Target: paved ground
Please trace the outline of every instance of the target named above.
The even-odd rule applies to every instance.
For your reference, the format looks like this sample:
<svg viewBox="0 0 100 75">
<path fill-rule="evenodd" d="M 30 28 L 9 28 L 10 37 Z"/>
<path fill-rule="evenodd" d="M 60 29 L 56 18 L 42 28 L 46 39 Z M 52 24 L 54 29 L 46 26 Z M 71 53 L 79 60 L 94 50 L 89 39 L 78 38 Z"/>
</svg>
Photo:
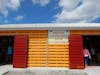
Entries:
<svg viewBox="0 0 100 75">
<path fill-rule="evenodd" d="M 10 65 L 3 65 L 5 66 L 0 66 L 0 75 L 1 75 L 8 71 L 12 69 L 12 66 Z"/>
<path fill-rule="evenodd" d="M 84 70 L 84 72 L 86 72 L 90 75 L 100 75 L 100 66 L 96 67 L 98 66 L 91 66 L 93 67 L 89 67 Z"/>
<path fill-rule="evenodd" d="M 92 67 L 88 67 L 83 70 L 71 70 L 74 71 L 82 71 L 88 73 L 88 75 L 99 75 L 100 73 L 100 66 L 90 66 Z"/>
<path fill-rule="evenodd" d="M 9 72 L 6 74 L 3 75 L 19 75 L 17 74 L 24 75 L 87 75 L 87 73 L 80 71 L 70 71 L 67 69 L 63 69 L 65 68 L 61 69 L 62 68 L 59 69 L 54 69 L 56 68 L 52 69 L 51 68 L 47 68 L 43 69 L 45 68 L 37 69 L 32 68 L 30 69 L 19 70 L 17 69 L 18 70 L 13 70 Z"/>
<path fill-rule="evenodd" d="M 21 68 L 15 69 L 11 67 L 13 66 L 9 65 L 4 65 L 6 66 L 0 66 L 0 75 L 1 75 L 6 72 L 9 71 L 10 71 L 9 74 L 4 74 L 7 75 L 18 75 L 20 72 L 20 75 L 88 75 L 86 73 L 84 74 L 82 73 L 87 72 L 88 74 L 89 75 L 99 75 L 100 73 L 100 67 L 94 67 L 96 66 L 92 67 L 89 67 L 83 70 L 70 70 L 65 68 L 61 69 L 63 68 L 33 68 L 19 69 Z"/>
<path fill-rule="evenodd" d="M 49 71 L 39 72 L 35 73 L 37 72 L 27 71 L 22 71 L 24 72 L 20 71 L 22 72 L 15 71 L 17 72 L 11 71 L 13 72 L 9 72 L 6 74 L 4 75 L 20 75 L 18 74 L 23 75 L 87 75 L 87 73 L 83 72 L 70 71 Z"/>
</svg>

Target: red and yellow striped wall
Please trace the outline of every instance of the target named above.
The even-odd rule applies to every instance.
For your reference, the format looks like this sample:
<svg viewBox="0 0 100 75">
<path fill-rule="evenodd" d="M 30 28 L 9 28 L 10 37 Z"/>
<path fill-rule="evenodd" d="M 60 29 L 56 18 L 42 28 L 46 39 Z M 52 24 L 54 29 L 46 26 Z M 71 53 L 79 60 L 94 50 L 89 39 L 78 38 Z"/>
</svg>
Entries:
<svg viewBox="0 0 100 75">
<path fill-rule="evenodd" d="M 69 66 L 69 46 L 66 42 L 66 44 L 48 44 L 48 30 L 32 30 L 34 31 L 30 30 L 23 31 L 23 30 L 18 31 L 18 30 L 16 31 L 14 30 L 12 31 L 0 31 L 0 34 L 3 35 L 12 35 L 16 36 L 21 35 L 26 35 L 28 39 L 27 42 L 28 40 L 28 46 L 27 44 L 28 48 L 27 53 L 28 53 L 27 58 L 27 67 L 64 67 L 68 68 Z"/>
<path fill-rule="evenodd" d="M 14 41 L 21 39 L 20 40 L 21 41 L 14 42 L 14 50 L 14 54 L 18 54 L 19 55 L 14 55 L 13 59 L 13 63 L 14 67 L 58 67 L 75 68 L 84 68 L 84 60 L 82 52 L 83 45 L 82 44 L 82 35 L 100 35 L 100 30 L 71 30 L 70 32 L 69 39 L 69 43 L 63 44 L 52 44 L 48 43 L 48 30 L 11 30 L 13 31 L 9 30 L 11 31 L 0 31 L 0 36 L 7 35 L 5 36 L 12 35 L 19 38 L 15 38 L 15 40 Z M 21 46 L 22 45 L 16 45 L 19 43 L 25 43 L 25 44 Z M 23 41 L 21 40 L 22 37 L 25 40 Z M 22 63 L 23 61 L 24 65 Z M 21 50 L 23 51 L 18 51 Z M 19 57 L 22 56 L 21 58 Z M 24 42 L 25 41 L 27 42 Z"/>
</svg>

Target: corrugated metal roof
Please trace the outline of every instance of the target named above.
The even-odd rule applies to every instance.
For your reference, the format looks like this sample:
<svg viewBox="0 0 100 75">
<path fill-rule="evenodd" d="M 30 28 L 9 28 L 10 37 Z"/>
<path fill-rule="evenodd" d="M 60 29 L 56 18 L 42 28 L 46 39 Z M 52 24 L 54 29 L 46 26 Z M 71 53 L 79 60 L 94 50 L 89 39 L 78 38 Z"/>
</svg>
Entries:
<svg viewBox="0 0 100 75">
<path fill-rule="evenodd" d="M 65 24 L 57 23 L 43 23 L 45 24 L 41 23 L 43 24 L 10 24 L 4 25 L 0 25 L 0 30 L 100 30 L 100 24 L 98 23 L 63 23 Z"/>
</svg>

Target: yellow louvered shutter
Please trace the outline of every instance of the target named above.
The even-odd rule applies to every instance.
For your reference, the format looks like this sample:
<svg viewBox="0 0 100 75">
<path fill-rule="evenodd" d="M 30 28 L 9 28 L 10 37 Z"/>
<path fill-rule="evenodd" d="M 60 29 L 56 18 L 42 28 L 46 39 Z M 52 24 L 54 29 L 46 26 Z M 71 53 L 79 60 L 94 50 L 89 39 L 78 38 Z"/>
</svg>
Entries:
<svg viewBox="0 0 100 75">
<path fill-rule="evenodd" d="M 65 38 L 65 40 L 64 39 L 60 41 L 62 42 L 62 41 L 66 43 L 60 43 L 60 42 L 52 44 L 52 43 L 49 42 L 56 42 L 52 40 L 52 36 L 50 39 L 49 36 L 48 31 L 44 31 L 42 30 L 40 31 L 36 30 L 38 31 L 33 31 L 31 36 L 30 34 L 29 37 L 29 44 L 28 49 L 29 47 L 28 54 L 28 67 L 69 67 L 69 45 L 66 41 L 68 41 L 68 38 Z M 56 41 L 58 41 L 57 39 Z"/>
<path fill-rule="evenodd" d="M 51 67 L 69 67 L 69 48 L 67 44 L 62 44 L 64 45 L 61 44 L 59 45 L 49 45 L 48 48 L 48 66 Z"/>
<path fill-rule="evenodd" d="M 46 65 L 46 53 L 47 45 L 46 47 L 47 43 L 47 31 L 33 31 L 33 34 L 31 35 L 29 35 L 29 45 L 28 58 L 28 67 L 45 67 Z"/>
</svg>

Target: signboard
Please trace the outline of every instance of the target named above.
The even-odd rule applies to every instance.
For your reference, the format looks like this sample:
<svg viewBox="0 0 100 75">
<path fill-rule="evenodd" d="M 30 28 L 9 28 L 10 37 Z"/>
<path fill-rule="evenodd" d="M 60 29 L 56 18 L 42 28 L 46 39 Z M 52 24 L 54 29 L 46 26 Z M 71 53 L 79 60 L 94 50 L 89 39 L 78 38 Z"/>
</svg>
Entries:
<svg viewBox="0 0 100 75">
<path fill-rule="evenodd" d="M 69 32 L 68 30 L 49 30 L 48 35 L 48 44 L 68 44 L 68 40 Z"/>
</svg>

